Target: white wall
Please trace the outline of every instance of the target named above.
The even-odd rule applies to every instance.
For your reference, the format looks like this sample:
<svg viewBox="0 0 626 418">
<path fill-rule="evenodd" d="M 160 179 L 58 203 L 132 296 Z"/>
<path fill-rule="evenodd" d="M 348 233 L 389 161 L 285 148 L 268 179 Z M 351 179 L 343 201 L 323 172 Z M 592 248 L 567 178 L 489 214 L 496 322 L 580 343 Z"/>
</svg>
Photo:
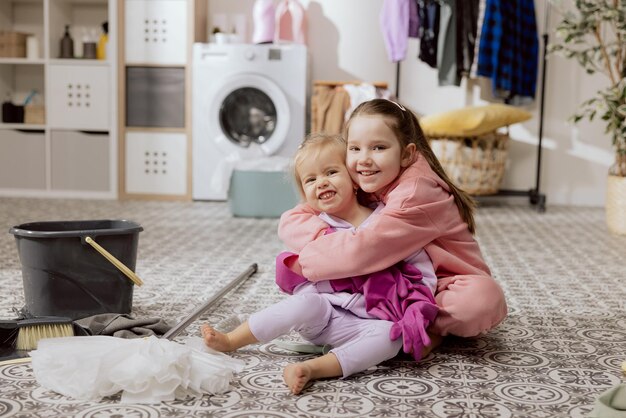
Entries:
<svg viewBox="0 0 626 418">
<path fill-rule="evenodd" d="M 582 101 L 592 96 L 596 90 L 606 85 L 602 76 L 587 76 L 576 63 L 557 56 L 550 56 L 547 68 L 547 84 L 545 100 L 542 169 L 540 190 L 547 195 L 548 204 L 562 204 L 604 206 L 607 171 L 613 159 L 609 136 L 605 134 L 602 124 L 584 122 L 575 126 L 566 121 Z M 379 15 L 383 0 L 299 0 L 307 10 L 308 26 L 308 43 L 311 54 L 311 80 L 347 80 L 386 81 L 394 92 L 396 87 L 396 65 L 388 61 L 379 24 Z M 407 56 L 400 66 L 400 99 L 419 113 L 427 114 L 484 102 L 479 98 L 489 94 L 488 82 L 465 82 L 459 87 L 437 87 L 437 72 L 417 59 L 418 40 L 410 40 Z M 533 188 L 535 184 L 536 149 L 539 120 L 539 87 L 537 101 L 526 108 L 533 113 L 533 119 L 511 128 L 512 143 L 503 188 L 525 190 Z M 209 0 L 209 27 L 212 15 L 243 13 L 248 17 L 248 36 L 252 33 L 252 14 L 253 0 Z M 535 0 L 539 35 L 543 34 L 545 0 Z M 549 28 L 554 29 L 559 17 L 554 10 L 550 17 Z"/>
</svg>

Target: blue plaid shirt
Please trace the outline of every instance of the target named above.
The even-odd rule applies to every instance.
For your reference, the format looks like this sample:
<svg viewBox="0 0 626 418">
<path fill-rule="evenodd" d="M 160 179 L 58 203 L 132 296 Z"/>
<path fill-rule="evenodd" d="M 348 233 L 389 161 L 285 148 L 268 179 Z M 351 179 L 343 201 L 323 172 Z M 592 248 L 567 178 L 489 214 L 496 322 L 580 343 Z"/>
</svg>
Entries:
<svg viewBox="0 0 626 418">
<path fill-rule="evenodd" d="M 480 39 L 477 75 L 491 78 L 494 91 L 494 95 L 507 99 L 512 99 L 516 96 L 529 97 L 534 98 L 536 87 L 538 63 L 538 40 L 534 6 L 533 0 L 487 0 Z"/>
</svg>

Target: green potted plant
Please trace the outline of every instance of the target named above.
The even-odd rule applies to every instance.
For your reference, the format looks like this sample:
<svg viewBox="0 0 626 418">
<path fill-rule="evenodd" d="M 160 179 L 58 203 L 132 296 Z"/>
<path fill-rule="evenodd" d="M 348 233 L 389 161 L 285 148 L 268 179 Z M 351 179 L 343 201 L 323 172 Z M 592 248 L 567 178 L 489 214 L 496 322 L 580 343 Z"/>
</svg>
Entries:
<svg viewBox="0 0 626 418">
<path fill-rule="evenodd" d="M 585 70 L 588 74 L 601 73 L 607 77 L 609 86 L 598 91 L 595 96 L 583 102 L 578 113 L 571 117 L 575 123 L 583 119 L 592 120 L 597 117 L 605 121 L 606 133 L 610 135 L 615 152 L 615 160 L 609 171 L 606 206 L 608 227 L 610 231 L 619 234 L 626 234 L 626 0 L 574 0 L 572 9 L 564 12 L 556 30 L 558 41 L 551 46 L 549 50 L 559 52 L 568 58 L 575 59 Z"/>
</svg>

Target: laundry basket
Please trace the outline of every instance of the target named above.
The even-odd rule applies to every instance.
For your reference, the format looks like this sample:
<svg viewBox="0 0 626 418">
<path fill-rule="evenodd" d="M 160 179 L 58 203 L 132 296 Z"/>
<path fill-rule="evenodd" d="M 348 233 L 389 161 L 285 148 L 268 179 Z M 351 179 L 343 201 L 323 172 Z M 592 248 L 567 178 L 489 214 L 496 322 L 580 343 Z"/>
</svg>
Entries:
<svg viewBox="0 0 626 418">
<path fill-rule="evenodd" d="M 499 190 L 503 177 L 508 153 L 509 139 L 508 132 L 504 133 L 494 131 L 479 136 L 465 137 L 429 137 L 428 140 L 431 147 L 450 179 L 458 186 L 469 194 L 478 196 L 495 194 Z"/>
<path fill-rule="evenodd" d="M 101 313 L 130 313 L 132 308 L 133 282 L 85 241 L 89 236 L 131 270 L 135 269 L 139 233 L 144 229 L 135 222 L 123 220 L 89 220 L 83 221 L 34 222 L 15 226 L 8 231 L 15 237 L 22 270 L 25 304 L 25 309 L 34 316 L 61 316 L 77 319 Z"/>
<path fill-rule="evenodd" d="M 273 156 L 252 160 L 244 160 L 237 163 L 231 176 L 228 197 L 232 216 L 241 217 L 278 218 L 285 211 L 294 207 L 298 202 L 298 195 L 289 170 L 290 159 L 278 156 Z"/>
</svg>

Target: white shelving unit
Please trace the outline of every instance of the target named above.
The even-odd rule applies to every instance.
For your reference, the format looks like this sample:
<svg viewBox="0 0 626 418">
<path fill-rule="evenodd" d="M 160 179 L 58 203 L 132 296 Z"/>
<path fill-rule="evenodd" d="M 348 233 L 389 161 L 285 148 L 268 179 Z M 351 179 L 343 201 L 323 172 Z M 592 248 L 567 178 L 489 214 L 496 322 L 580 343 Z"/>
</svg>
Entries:
<svg viewBox="0 0 626 418">
<path fill-rule="evenodd" d="M 120 92 L 118 97 L 120 144 L 120 198 L 176 200 L 191 200 L 191 67 L 192 45 L 194 41 L 206 41 L 207 0 L 119 0 L 118 11 L 120 26 L 118 49 L 120 58 L 118 73 Z"/>
<path fill-rule="evenodd" d="M 10 95 L 13 103 L 21 105 L 32 90 L 38 90 L 33 103 L 45 106 L 45 124 L 0 123 L 0 196 L 70 197 L 83 198 L 118 198 L 118 172 L 117 55 L 116 51 L 118 27 L 116 23 L 118 0 L 1 0 L 0 5 L 0 30 L 28 33 L 36 36 L 39 54 L 38 58 L 0 58 L 0 98 L 4 103 Z M 106 21 L 109 25 L 107 56 L 105 60 L 85 59 L 59 59 L 60 40 L 63 36 L 65 25 L 69 25 L 74 42 L 76 55 L 81 55 L 76 46 L 82 45 L 83 28 L 93 28 L 91 35 L 100 35 L 101 24 Z"/>
</svg>

